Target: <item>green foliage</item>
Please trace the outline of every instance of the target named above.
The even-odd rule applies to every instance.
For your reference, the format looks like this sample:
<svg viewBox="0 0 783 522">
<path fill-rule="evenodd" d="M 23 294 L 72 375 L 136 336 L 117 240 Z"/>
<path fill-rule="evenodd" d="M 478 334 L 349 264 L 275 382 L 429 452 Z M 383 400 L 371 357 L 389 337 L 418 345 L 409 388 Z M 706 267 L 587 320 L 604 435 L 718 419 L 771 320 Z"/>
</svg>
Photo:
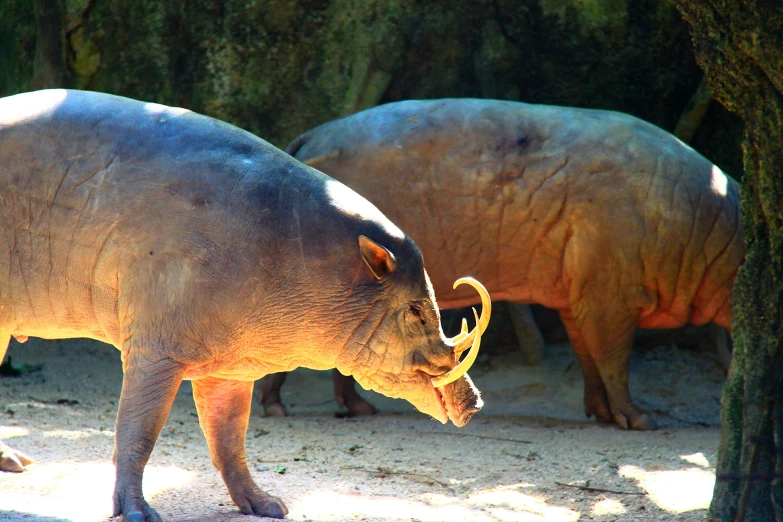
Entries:
<svg viewBox="0 0 783 522">
<path fill-rule="evenodd" d="M 686 25 L 666 0 L 626 0 L 565 2 L 561 0 L 477 0 L 473 1 L 341 0 L 67 0 L 65 27 L 68 64 L 77 87 L 187 107 L 228 121 L 282 146 L 312 126 L 385 102 L 411 98 L 482 97 L 619 110 L 633 114 L 671 130 L 701 78 L 690 49 Z M 14 0 L 0 9 L 15 10 L 13 18 L 0 17 L 0 23 L 17 38 L 15 48 L 4 47 L 13 75 L 0 88 L 2 95 L 28 89 L 35 38 L 34 3 Z"/>
<path fill-rule="evenodd" d="M 29 0 L 4 0 L 0 5 L 0 93 L 7 95 L 30 90 L 30 86 L 32 77 L 36 38 L 36 25 L 34 3 Z"/>
</svg>

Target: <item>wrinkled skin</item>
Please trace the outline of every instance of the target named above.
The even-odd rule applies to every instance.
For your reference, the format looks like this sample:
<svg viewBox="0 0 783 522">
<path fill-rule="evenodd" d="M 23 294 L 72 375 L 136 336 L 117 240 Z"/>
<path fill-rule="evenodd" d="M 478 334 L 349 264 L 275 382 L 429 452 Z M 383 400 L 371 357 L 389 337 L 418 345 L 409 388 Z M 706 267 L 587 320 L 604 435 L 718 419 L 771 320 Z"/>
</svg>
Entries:
<svg viewBox="0 0 783 522">
<path fill-rule="evenodd" d="M 470 273 L 485 284 L 493 299 L 540 304 L 559 312 L 584 374 L 586 414 L 625 428 L 653 429 L 656 422 L 632 402 L 628 389 L 628 360 L 635 328 L 674 328 L 689 322 L 700 324 L 712 321 L 730 329 L 732 284 L 745 253 L 739 209 L 737 183 L 685 144 L 653 125 L 620 113 L 487 100 L 458 99 L 391 103 L 319 126 L 296 139 L 286 151 L 353 188 L 406 230 L 422 249 L 442 309 L 473 305 L 476 298 L 461 288 L 452 291 L 450 282 L 456 274 Z"/>
<path fill-rule="evenodd" d="M 417 246 L 374 207 L 351 190 L 238 128 L 191 112 L 97 93 L 56 90 L 17 95 L 0 101 L 0 254 L 0 361 L 11 335 L 49 338 L 90 337 L 115 345 L 121 352 L 124 375 L 116 425 L 114 514 L 136 522 L 160 520 L 141 494 L 142 472 L 182 380 L 191 379 L 200 422 L 215 466 L 222 475 L 232 498 L 243 513 L 280 518 L 288 512 L 283 502 L 258 488 L 245 463 L 244 442 L 251 404 L 252 381 L 268 373 L 304 366 L 353 374 L 362 386 L 404 399 L 440 421 L 463 425 L 482 404 L 467 375 L 437 390 L 430 381 L 457 365 L 455 353 L 442 335 L 435 299 Z"/>
</svg>

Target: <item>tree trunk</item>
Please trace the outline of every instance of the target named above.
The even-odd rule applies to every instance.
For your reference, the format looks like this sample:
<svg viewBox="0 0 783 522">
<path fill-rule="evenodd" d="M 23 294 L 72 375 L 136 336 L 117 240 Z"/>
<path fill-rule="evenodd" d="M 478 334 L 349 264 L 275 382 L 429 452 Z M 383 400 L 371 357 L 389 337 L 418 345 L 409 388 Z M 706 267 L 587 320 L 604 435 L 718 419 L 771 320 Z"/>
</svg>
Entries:
<svg viewBox="0 0 783 522">
<path fill-rule="evenodd" d="M 65 88 L 70 87 L 70 75 L 66 64 L 65 51 L 65 32 L 64 28 L 65 8 L 63 0 L 35 0 L 37 27 L 36 47 L 33 70 L 32 86 L 37 89 L 50 88 Z"/>
<path fill-rule="evenodd" d="M 697 60 L 706 73 L 711 91 L 718 101 L 741 117 L 745 124 L 743 139 L 744 172 L 741 193 L 741 209 L 748 254 L 736 280 L 733 298 L 734 318 L 733 322 L 734 352 L 732 367 L 722 397 L 721 435 L 714 495 L 710 511 L 710 520 L 783 520 L 783 353 L 780 349 L 783 319 L 783 5 L 780 1 L 673 0 L 691 26 Z"/>
</svg>

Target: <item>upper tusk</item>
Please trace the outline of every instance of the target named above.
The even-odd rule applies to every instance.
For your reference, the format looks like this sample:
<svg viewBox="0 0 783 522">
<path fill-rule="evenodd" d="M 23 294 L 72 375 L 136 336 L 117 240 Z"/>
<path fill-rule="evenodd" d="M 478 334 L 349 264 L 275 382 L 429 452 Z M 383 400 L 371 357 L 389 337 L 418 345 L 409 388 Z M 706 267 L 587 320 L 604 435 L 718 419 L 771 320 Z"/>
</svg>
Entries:
<svg viewBox="0 0 783 522">
<path fill-rule="evenodd" d="M 454 289 L 463 284 L 468 284 L 478 291 L 482 305 L 481 316 L 477 321 L 476 330 L 483 334 L 487 327 L 491 316 L 491 300 L 489 294 L 484 286 L 472 277 L 465 277 L 457 280 L 454 284 Z M 461 333 L 454 337 L 447 339 L 447 343 L 453 345 L 455 353 L 459 356 L 463 352 L 470 347 L 473 340 L 474 331 L 468 333 L 466 329 L 466 324 L 463 318 L 463 327 Z"/>
<path fill-rule="evenodd" d="M 481 299 L 482 309 L 480 318 L 478 322 L 480 329 L 482 335 L 489 324 L 491 312 L 491 301 L 489 293 L 481 283 L 472 277 L 463 277 L 454 282 L 453 288 L 455 289 L 462 284 L 468 284 L 474 288 L 478 292 Z"/>
<path fill-rule="evenodd" d="M 464 360 L 448 372 L 444 374 L 431 379 L 433 387 L 442 387 L 455 381 L 464 375 L 476 360 L 480 346 L 481 334 L 481 330 L 475 327 L 474 332 L 472 345 Z M 474 307 L 472 310 L 478 325 L 479 319 L 478 314 Z"/>
<path fill-rule="evenodd" d="M 452 346 L 463 341 L 469 337 L 469 333 L 467 321 L 464 317 L 461 324 L 461 332 L 457 335 L 451 338 L 447 339 L 448 344 L 452 345 Z"/>
</svg>

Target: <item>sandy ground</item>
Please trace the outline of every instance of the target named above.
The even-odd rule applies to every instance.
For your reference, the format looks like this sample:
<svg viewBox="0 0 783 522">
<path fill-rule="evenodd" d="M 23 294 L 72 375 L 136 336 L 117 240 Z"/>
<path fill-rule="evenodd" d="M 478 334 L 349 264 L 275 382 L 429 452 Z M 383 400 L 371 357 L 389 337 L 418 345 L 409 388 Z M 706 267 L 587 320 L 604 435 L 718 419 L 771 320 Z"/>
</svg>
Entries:
<svg viewBox="0 0 783 522">
<path fill-rule="evenodd" d="M 526 368 L 519 353 L 482 358 L 470 372 L 487 404 L 465 428 L 447 427 L 414 411 L 408 403 L 366 394 L 383 412 L 371 418 L 336 419 L 329 372 L 296 370 L 287 382 L 283 395 L 292 416 L 286 419 L 263 418 L 258 407 L 249 424 L 247 450 L 254 477 L 264 490 L 285 499 L 291 520 L 338 521 L 548 521 L 703 520 L 712 491 L 718 441 L 719 395 L 724 373 L 714 353 L 663 345 L 636 351 L 631 363 L 632 394 L 661 423 L 661 430 L 649 433 L 627 432 L 585 419 L 582 410 L 582 379 L 568 344 L 548 345 L 544 365 Z M 120 355 L 114 348 L 85 341 L 31 341 L 11 348 L 14 364 L 44 364 L 43 371 L 14 378 L 0 378 L 0 439 L 39 460 L 22 474 L 0 473 L 0 520 L 93 521 L 108 519 L 114 476 L 110 461 L 114 422 L 121 383 Z M 197 521 L 246 519 L 235 509 L 217 472 L 212 468 L 195 413 L 188 382 L 181 389 L 145 472 L 145 496 L 166 520 Z"/>
</svg>

